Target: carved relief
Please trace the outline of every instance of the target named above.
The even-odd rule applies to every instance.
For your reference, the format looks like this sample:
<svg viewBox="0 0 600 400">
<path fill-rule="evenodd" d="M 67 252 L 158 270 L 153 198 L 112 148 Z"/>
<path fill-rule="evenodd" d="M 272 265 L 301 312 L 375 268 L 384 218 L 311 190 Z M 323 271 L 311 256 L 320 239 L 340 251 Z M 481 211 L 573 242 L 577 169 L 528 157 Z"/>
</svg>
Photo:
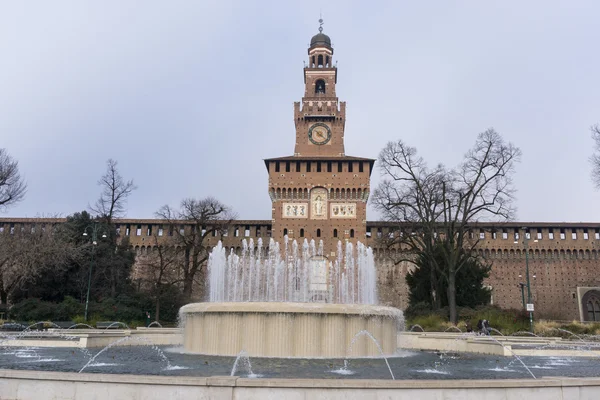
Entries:
<svg viewBox="0 0 600 400">
<path fill-rule="evenodd" d="M 282 216 L 284 218 L 308 218 L 308 203 L 283 203 Z"/>
<path fill-rule="evenodd" d="M 356 218 L 356 203 L 331 203 L 331 218 Z"/>
<path fill-rule="evenodd" d="M 323 188 L 315 188 L 311 190 L 311 219 L 327 219 L 327 190 Z"/>
</svg>

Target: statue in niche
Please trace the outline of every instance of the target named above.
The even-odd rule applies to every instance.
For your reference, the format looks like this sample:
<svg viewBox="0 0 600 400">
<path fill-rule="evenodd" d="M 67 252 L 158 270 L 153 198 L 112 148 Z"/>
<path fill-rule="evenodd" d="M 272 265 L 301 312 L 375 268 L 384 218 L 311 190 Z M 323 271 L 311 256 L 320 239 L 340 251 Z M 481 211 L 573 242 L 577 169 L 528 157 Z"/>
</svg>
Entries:
<svg viewBox="0 0 600 400">
<path fill-rule="evenodd" d="M 323 202 L 321 197 L 320 195 L 316 197 L 315 202 L 315 214 L 318 216 L 322 216 L 323 214 Z"/>
</svg>

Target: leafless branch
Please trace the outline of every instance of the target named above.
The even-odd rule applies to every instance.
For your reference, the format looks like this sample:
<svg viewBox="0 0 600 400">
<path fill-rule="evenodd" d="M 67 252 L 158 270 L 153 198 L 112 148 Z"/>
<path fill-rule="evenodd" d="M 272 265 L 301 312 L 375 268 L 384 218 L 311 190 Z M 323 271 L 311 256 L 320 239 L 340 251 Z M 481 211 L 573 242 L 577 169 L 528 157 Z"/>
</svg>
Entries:
<svg viewBox="0 0 600 400">
<path fill-rule="evenodd" d="M 220 236 L 224 234 L 233 221 L 237 217 L 229 207 L 212 197 L 201 199 L 188 198 L 181 201 L 179 209 L 174 209 L 166 204 L 157 211 L 156 216 L 168 222 L 169 228 L 173 235 L 176 246 L 180 246 L 184 250 L 182 271 L 184 283 L 184 296 L 190 299 L 194 279 L 197 273 L 201 272 L 204 265 L 208 259 L 207 238 L 213 235 Z"/>
<path fill-rule="evenodd" d="M 24 197 L 27 187 L 20 175 L 17 161 L 10 156 L 5 149 L 0 148 L 0 210 L 21 201 Z"/>
<path fill-rule="evenodd" d="M 90 206 L 90 210 L 106 220 L 108 224 L 115 218 L 123 217 L 126 212 L 126 205 L 127 199 L 136 188 L 133 180 L 125 181 L 120 174 L 117 168 L 118 162 L 110 158 L 107 162 L 107 168 L 105 174 L 99 179 L 98 184 L 102 190 L 99 198 L 93 206 Z"/>
</svg>

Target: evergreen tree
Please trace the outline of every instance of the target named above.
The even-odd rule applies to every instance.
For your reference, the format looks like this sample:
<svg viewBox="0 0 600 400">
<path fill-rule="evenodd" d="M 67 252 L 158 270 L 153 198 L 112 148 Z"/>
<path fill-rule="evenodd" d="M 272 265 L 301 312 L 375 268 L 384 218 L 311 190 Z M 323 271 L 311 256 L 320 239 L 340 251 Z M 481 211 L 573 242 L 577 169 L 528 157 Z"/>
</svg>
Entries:
<svg viewBox="0 0 600 400">
<path fill-rule="evenodd" d="M 441 248 L 442 244 L 438 244 L 434 252 L 437 263 L 432 263 L 428 258 L 428 254 L 424 252 L 418 254 L 416 262 L 417 268 L 406 275 L 406 281 L 409 287 L 409 306 L 414 306 L 419 303 L 430 303 L 432 310 L 437 308 L 432 299 L 431 290 L 435 288 L 435 296 L 438 300 L 441 307 L 449 306 L 446 294 L 448 284 L 445 274 L 434 274 L 438 281 L 431 283 L 432 275 L 430 269 L 433 264 L 447 268 L 444 262 L 444 254 Z M 488 277 L 491 266 L 483 263 L 478 259 L 469 257 L 464 267 L 457 271 L 456 284 L 456 302 L 459 307 L 473 307 L 489 303 L 491 294 L 489 289 L 483 287 L 483 280 Z"/>
</svg>

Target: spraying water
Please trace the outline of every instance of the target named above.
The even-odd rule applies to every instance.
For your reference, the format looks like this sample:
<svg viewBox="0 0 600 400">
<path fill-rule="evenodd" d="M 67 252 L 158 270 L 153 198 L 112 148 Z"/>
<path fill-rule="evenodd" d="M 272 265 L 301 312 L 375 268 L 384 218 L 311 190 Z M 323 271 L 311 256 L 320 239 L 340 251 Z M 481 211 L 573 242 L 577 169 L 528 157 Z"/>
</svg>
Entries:
<svg viewBox="0 0 600 400">
<path fill-rule="evenodd" d="M 376 346 L 384 360 L 387 366 L 393 381 L 395 378 L 387 358 L 384 354 L 379 342 L 375 339 L 371 333 L 365 330 L 362 330 L 355 335 L 350 344 L 348 351 L 348 355 L 351 355 L 353 346 L 359 337 L 364 336 L 368 337 Z M 347 369 L 348 364 L 346 359 L 344 368 Z"/>
<path fill-rule="evenodd" d="M 132 340 L 142 342 L 147 345 L 157 353 L 160 358 L 166 365 L 167 370 L 177 369 L 171 364 L 169 360 L 161 349 L 157 346 L 153 344 L 145 338 L 137 337 L 127 336 L 112 342 L 103 348 L 91 358 L 88 361 L 78 372 L 81 373 L 89 366 L 94 363 L 97 357 L 108 350 L 114 346 L 126 341 Z"/>
<path fill-rule="evenodd" d="M 322 302 L 348 304 L 377 304 L 375 263 L 372 250 L 358 241 L 356 248 L 349 241 L 343 249 L 342 242 L 338 243 L 336 260 L 330 261 L 323 256 L 323 243 L 305 239 L 300 246 L 294 239 L 291 243 L 285 235 L 283 248 L 271 238 L 268 248 L 263 248 L 262 239 L 258 238 L 258 246 L 251 240 L 243 239 L 241 254 L 235 254 L 232 249 L 229 254 L 220 241 L 210 254 L 208 263 L 209 281 L 209 302 L 239 302 L 250 301 L 273 302 Z"/>
<path fill-rule="evenodd" d="M 234 364 L 232 368 L 230 376 L 235 376 L 236 372 L 241 368 L 239 367 L 245 367 L 246 371 L 247 371 L 248 377 L 258 377 L 259 375 L 254 374 L 252 370 L 252 366 L 248 355 L 243 349 L 238 355 L 235 360 Z"/>
</svg>

